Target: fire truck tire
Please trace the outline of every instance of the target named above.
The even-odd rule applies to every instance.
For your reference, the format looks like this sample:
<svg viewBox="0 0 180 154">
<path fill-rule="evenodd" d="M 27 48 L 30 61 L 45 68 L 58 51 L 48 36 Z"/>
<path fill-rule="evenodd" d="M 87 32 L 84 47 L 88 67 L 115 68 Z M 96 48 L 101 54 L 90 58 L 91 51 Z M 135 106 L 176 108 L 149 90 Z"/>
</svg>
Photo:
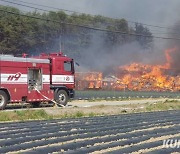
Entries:
<svg viewBox="0 0 180 154">
<path fill-rule="evenodd" d="M 3 110 L 6 106 L 8 101 L 8 97 L 6 93 L 4 91 L 0 90 L 0 110 Z"/>
<path fill-rule="evenodd" d="M 65 106 L 66 106 L 69 98 L 67 92 L 64 90 L 59 90 L 56 95 L 56 98 L 55 99 L 57 103 L 57 105 L 61 107 L 62 105 Z"/>
</svg>

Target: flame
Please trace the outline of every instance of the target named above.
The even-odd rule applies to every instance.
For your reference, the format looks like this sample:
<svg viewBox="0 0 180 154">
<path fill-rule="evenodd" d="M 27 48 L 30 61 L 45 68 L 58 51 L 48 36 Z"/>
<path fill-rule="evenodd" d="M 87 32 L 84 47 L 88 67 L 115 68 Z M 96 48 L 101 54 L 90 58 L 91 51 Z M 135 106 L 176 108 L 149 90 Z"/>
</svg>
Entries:
<svg viewBox="0 0 180 154">
<path fill-rule="evenodd" d="M 75 74 L 76 78 L 76 89 L 80 90 L 89 89 L 100 89 L 102 86 L 102 72 L 78 72 Z"/>
<path fill-rule="evenodd" d="M 116 70 L 114 74 L 108 77 L 103 78 L 103 73 L 101 72 L 82 72 L 76 73 L 77 84 L 76 85 L 77 89 L 102 89 L 123 90 L 127 90 L 148 91 L 180 91 L 180 75 L 174 76 L 170 75 L 170 74 L 172 70 L 171 65 L 173 61 L 171 54 L 177 51 L 177 48 L 171 48 L 173 49 L 168 49 L 165 51 L 166 63 L 163 65 L 150 65 L 138 63 L 133 63 L 129 65 L 119 66 Z"/>
<path fill-rule="evenodd" d="M 177 50 L 176 46 L 175 48 L 165 50 L 165 54 L 167 62 L 165 65 L 165 68 L 169 69 L 173 61 L 172 56 L 171 58 L 172 53 L 176 52 Z"/>
</svg>

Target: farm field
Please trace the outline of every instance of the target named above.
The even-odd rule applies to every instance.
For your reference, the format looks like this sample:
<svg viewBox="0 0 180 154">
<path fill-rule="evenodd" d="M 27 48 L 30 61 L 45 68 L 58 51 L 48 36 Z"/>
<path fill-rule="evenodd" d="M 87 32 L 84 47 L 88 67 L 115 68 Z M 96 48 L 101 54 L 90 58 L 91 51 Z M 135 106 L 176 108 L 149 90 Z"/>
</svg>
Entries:
<svg viewBox="0 0 180 154">
<path fill-rule="evenodd" d="M 170 152 L 179 152 L 179 148 L 163 148 L 163 139 L 180 139 L 180 135 L 179 131 L 180 127 L 180 111 L 173 110 L 173 111 L 150 112 L 146 113 L 140 113 L 128 114 L 105 116 L 78 118 L 59 119 L 53 120 L 46 120 L 23 122 L 11 122 L 1 123 L 0 128 L 0 153 L 15 152 L 24 153 L 22 152 L 31 153 L 50 153 L 54 152 L 75 153 L 79 154 L 82 153 L 104 153 L 108 152 L 115 153 L 129 153 L 133 152 L 142 153 L 140 152 L 146 153 L 157 152 L 161 153 Z"/>
<path fill-rule="evenodd" d="M 178 92 L 158 92 L 152 91 L 152 92 L 134 91 L 113 91 L 95 90 L 87 90 L 85 91 L 76 91 L 75 94 L 75 99 L 97 99 L 95 98 L 104 99 L 114 98 L 119 99 L 125 99 L 129 98 L 133 99 L 146 98 L 162 98 L 160 97 L 169 98 L 180 98 L 180 93 Z"/>
</svg>

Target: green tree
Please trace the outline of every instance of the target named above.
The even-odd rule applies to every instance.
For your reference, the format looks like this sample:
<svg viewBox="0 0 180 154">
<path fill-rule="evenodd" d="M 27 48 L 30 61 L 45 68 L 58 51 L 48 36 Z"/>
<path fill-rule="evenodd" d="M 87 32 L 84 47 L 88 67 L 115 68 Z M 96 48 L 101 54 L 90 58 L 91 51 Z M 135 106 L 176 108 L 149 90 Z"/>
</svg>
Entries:
<svg viewBox="0 0 180 154">
<path fill-rule="evenodd" d="M 152 47 L 152 45 L 153 39 L 152 34 L 149 30 L 149 29 L 145 27 L 141 24 L 136 23 L 135 26 L 135 31 L 134 29 L 135 33 L 135 34 L 139 34 L 144 36 L 136 36 L 136 39 L 143 48 L 148 48 Z M 145 37 L 146 36 L 148 37 Z"/>
</svg>

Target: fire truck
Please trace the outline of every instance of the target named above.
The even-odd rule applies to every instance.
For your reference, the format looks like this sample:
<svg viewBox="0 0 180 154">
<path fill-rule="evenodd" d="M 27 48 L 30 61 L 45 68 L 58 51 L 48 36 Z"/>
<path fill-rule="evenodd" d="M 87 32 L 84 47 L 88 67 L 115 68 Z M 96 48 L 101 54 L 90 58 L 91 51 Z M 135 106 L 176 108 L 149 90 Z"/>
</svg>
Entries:
<svg viewBox="0 0 180 154">
<path fill-rule="evenodd" d="M 55 101 L 58 106 L 65 106 L 70 98 L 74 98 L 74 89 L 75 85 L 74 76 L 74 64 L 73 59 L 63 55 L 60 51 L 59 53 L 41 54 L 39 56 L 28 58 L 25 56 L 21 57 L 17 57 L 10 55 L 0 55 L 0 109 L 4 109 L 8 103 L 26 102 L 30 103 L 34 106 L 39 106 L 41 102 L 48 102 Z"/>
</svg>

